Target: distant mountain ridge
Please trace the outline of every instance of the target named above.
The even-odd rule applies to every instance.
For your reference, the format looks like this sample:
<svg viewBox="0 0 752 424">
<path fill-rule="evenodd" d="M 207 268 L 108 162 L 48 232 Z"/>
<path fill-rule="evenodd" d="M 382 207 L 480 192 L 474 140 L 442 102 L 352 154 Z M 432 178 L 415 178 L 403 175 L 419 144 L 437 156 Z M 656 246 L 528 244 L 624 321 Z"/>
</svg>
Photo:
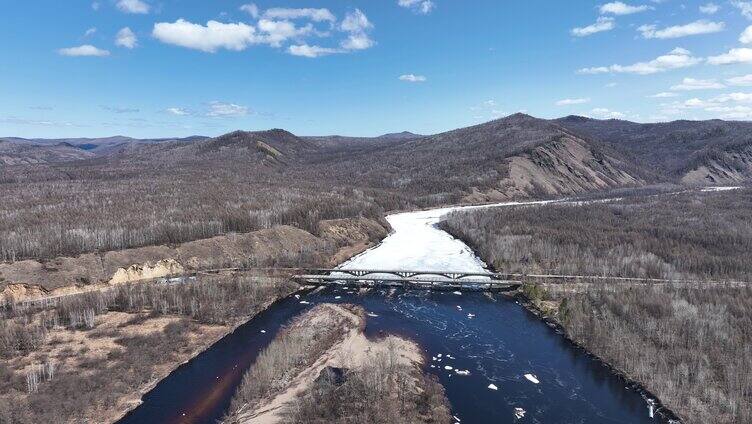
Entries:
<svg viewBox="0 0 752 424">
<path fill-rule="evenodd" d="M 535 196 L 558 196 L 621 187 L 663 182 L 690 185 L 724 184 L 745 182 L 752 179 L 752 123 L 715 120 L 643 124 L 619 120 L 600 120 L 578 116 L 547 120 L 520 113 L 484 123 L 428 136 L 405 132 L 391 133 L 376 137 L 351 137 L 341 136 L 301 137 L 281 129 L 262 131 L 236 131 L 212 138 L 198 137 L 139 140 L 121 136 L 98 139 L 81 138 L 48 140 L 0 139 L 0 159 L 4 164 L 67 163 L 98 157 L 122 167 L 131 161 L 158 166 L 254 166 L 258 164 L 294 175 L 315 175 L 330 182 L 417 193 L 428 198 L 447 198 L 446 202 L 476 202 Z"/>
</svg>

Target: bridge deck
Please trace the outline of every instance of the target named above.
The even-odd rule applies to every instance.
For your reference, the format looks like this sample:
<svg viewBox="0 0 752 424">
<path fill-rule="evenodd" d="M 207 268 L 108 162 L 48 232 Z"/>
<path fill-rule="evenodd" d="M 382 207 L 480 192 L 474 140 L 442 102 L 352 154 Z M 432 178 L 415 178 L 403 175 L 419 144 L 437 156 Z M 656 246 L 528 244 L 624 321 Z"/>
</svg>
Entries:
<svg viewBox="0 0 752 424">
<path fill-rule="evenodd" d="M 397 275 L 391 275 L 387 272 L 382 271 L 372 273 L 380 275 L 366 276 L 307 274 L 294 276 L 293 279 L 304 284 L 329 285 L 344 285 L 372 287 L 401 287 L 415 289 L 454 290 L 471 290 L 475 291 L 498 290 L 506 290 L 517 288 L 521 283 L 516 281 L 482 278 L 427 278 L 405 277 Z"/>
</svg>

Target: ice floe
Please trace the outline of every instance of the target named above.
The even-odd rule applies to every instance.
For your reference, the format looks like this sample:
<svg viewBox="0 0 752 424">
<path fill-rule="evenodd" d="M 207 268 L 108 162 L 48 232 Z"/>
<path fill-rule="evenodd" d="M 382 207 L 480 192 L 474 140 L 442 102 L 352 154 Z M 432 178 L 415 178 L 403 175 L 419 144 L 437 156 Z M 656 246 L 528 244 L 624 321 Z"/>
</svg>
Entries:
<svg viewBox="0 0 752 424">
<path fill-rule="evenodd" d="M 498 390 L 498 387 L 497 386 L 493 384 L 489 384 L 488 387 L 488 389 L 493 390 Z"/>
<path fill-rule="evenodd" d="M 299 302 L 300 304 L 304 304 L 307 305 L 311 303 L 309 302 L 304 300 Z"/>
<path fill-rule="evenodd" d="M 524 375 L 525 378 L 535 384 L 539 384 L 540 382 L 537 377 L 533 374 L 529 374 L 529 373 Z"/>
<path fill-rule="evenodd" d="M 455 369 L 455 373 L 458 375 L 464 376 L 468 376 L 470 375 L 470 371 L 468 370 L 463 370 Z"/>
<path fill-rule="evenodd" d="M 526 412 L 523 408 L 517 407 L 514 410 L 514 412 L 515 418 L 519 419 L 523 418 Z"/>
<path fill-rule="evenodd" d="M 448 366 L 448 365 L 443 368 L 446 370 L 453 370 L 453 367 L 452 366 Z"/>
</svg>

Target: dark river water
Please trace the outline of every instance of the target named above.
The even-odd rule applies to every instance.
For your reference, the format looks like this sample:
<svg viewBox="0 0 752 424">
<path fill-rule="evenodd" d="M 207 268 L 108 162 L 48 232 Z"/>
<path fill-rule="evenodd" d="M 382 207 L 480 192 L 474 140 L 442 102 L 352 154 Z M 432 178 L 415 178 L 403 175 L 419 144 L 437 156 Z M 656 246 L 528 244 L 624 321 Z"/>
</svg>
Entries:
<svg viewBox="0 0 752 424">
<path fill-rule="evenodd" d="M 280 301 L 172 373 L 143 398 L 143 403 L 119 422 L 124 423 L 212 423 L 223 416 L 242 375 L 283 324 L 319 302 L 360 304 L 370 313 L 365 331 L 372 338 L 388 332 L 415 340 L 422 348 L 426 357 L 425 371 L 437 375 L 446 390 L 454 416 L 462 423 L 662 423 L 660 418 L 650 418 L 647 401 L 638 393 L 630 389 L 604 366 L 573 346 L 558 333 L 514 301 L 500 294 L 376 290 L 360 293 L 341 287 L 304 292 Z M 436 228 L 435 224 L 449 209 L 392 215 L 387 218 L 395 231 L 382 244 L 342 265 L 351 268 L 479 271 L 485 266 L 464 244 Z"/>
</svg>

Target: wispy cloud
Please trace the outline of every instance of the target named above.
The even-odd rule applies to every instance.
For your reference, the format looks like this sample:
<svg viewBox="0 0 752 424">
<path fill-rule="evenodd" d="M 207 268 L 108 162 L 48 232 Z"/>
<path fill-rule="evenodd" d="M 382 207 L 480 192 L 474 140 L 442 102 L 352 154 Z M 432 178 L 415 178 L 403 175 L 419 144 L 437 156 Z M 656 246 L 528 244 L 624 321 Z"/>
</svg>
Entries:
<svg viewBox="0 0 752 424">
<path fill-rule="evenodd" d="M 123 107 L 115 106 L 110 106 L 105 105 L 101 106 L 101 108 L 107 111 L 119 114 L 134 113 L 138 113 L 140 110 L 136 108 Z"/>
<path fill-rule="evenodd" d="M 599 8 L 601 14 L 626 15 L 642 12 L 646 11 L 651 9 L 652 7 L 645 5 L 632 5 L 626 4 L 620 1 L 616 1 L 601 5 Z"/>
<path fill-rule="evenodd" d="M 578 105 L 581 104 L 589 103 L 591 99 L 589 98 L 567 98 L 555 102 L 556 105 L 559 106 Z"/>
<path fill-rule="evenodd" d="M 118 31 L 116 36 L 115 43 L 118 46 L 130 49 L 136 48 L 138 44 L 138 40 L 134 32 L 128 27 L 125 27 Z"/>
<path fill-rule="evenodd" d="M 726 79 L 726 83 L 730 85 L 737 86 L 752 86 L 752 74 L 746 74 L 748 75 L 739 76 Z"/>
<path fill-rule="evenodd" d="M 116 4 L 117 8 L 121 11 L 125 13 L 136 14 L 148 14 L 150 10 L 150 5 L 142 0 L 118 0 Z"/>
<path fill-rule="evenodd" d="M 704 14 L 708 14 L 710 15 L 714 14 L 718 12 L 720 8 L 717 4 L 710 2 L 699 6 L 699 11 Z"/>
<path fill-rule="evenodd" d="M 299 45 L 292 45 L 288 47 L 287 52 L 292 55 L 306 57 L 311 58 L 315 58 L 344 52 L 343 50 L 338 48 L 331 48 L 314 45 L 301 44 Z"/>
<path fill-rule="evenodd" d="M 435 3 L 431 0 L 398 0 L 398 5 L 402 7 L 410 9 L 416 13 L 421 14 L 427 14 L 431 12 L 435 7 Z"/>
<path fill-rule="evenodd" d="M 191 115 L 191 112 L 186 109 L 178 107 L 170 107 L 164 110 L 166 112 L 172 115 L 179 116 L 186 116 Z"/>
<path fill-rule="evenodd" d="M 250 109 L 246 106 L 218 101 L 213 101 L 209 103 L 209 109 L 205 115 L 209 117 L 228 118 L 244 117 L 250 113 Z"/>
<path fill-rule="evenodd" d="M 591 35 L 597 33 L 611 30 L 615 28 L 615 19 L 611 17 L 600 16 L 596 22 L 590 25 L 583 27 L 578 27 L 574 28 L 569 32 L 574 36 L 579 37 L 583 37 Z"/>
<path fill-rule="evenodd" d="M 703 59 L 692 56 L 690 51 L 682 48 L 676 48 L 668 53 L 646 62 L 639 62 L 629 65 L 622 65 L 616 64 L 607 66 L 584 68 L 576 71 L 581 74 L 625 73 L 646 75 L 664 72 L 668 70 L 690 67 L 700 63 Z"/>
<path fill-rule="evenodd" d="M 605 108 L 595 108 L 590 111 L 592 116 L 603 119 L 622 119 L 626 117 L 626 114 L 621 112 L 612 110 Z"/>
<path fill-rule="evenodd" d="M 673 85 L 670 90 L 677 91 L 707 90 L 710 89 L 720 89 L 725 88 L 725 85 L 721 83 L 714 79 L 704 79 L 684 78 L 680 84 Z"/>
<path fill-rule="evenodd" d="M 731 3 L 734 7 L 736 7 L 745 18 L 752 20 L 752 2 L 748 1 L 744 1 L 732 0 Z"/>
<path fill-rule="evenodd" d="M 683 25 L 670 26 L 659 30 L 656 25 L 643 25 L 637 28 L 644 39 L 670 39 L 684 37 L 694 35 L 707 34 L 720 32 L 724 30 L 725 26 L 724 22 L 714 22 L 703 20 L 699 20 L 694 22 Z"/>
<path fill-rule="evenodd" d="M 654 94 L 647 97 L 654 98 L 666 98 L 677 97 L 678 95 L 677 93 L 669 92 L 661 92 Z"/>
<path fill-rule="evenodd" d="M 107 50 L 101 49 L 89 44 L 85 44 L 80 46 L 67 48 L 58 49 L 58 53 L 63 56 L 80 57 L 88 56 L 99 57 L 109 56 L 110 52 Z"/>
<path fill-rule="evenodd" d="M 426 77 L 422 75 L 409 74 L 405 74 L 400 76 L 399 75 L 399 80 L 403 81 L 416 83 L 417 82 L 424 82 L 428 79 Z"/>
<path fill-rule="evenodd" d="M 306 18 L 316 22 L 336 22 L 336 17 L 328 9 L 324 8 L 314 9 L 316 8 L 270 8 L 263 12 L 263 17 L 270 19 L 297 19 Z M 252 12 L 252 8 L 249 12 Z"/>
</svg>

